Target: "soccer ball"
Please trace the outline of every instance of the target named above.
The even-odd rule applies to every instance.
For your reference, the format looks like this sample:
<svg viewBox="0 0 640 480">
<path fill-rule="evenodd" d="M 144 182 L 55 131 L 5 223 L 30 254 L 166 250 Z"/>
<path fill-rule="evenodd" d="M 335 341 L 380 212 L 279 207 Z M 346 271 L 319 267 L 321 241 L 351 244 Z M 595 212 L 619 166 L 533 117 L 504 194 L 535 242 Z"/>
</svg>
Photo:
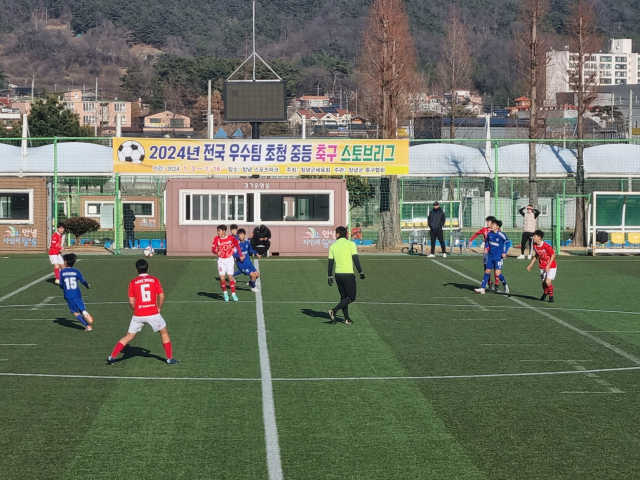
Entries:
<svg viewBox="0 0 640 480">
<path fill-rule="evenodd" d="M 122 143 L 118 148 L 117 154 L 120 161 L 141 164 L 145 157 L 145 153 L 144 149 L 142 145 L 136 141 L 129 140 Z"/>
<path fill-rule="evenodd" d="M 144 249 L 144 254 L 146 257 L 150 257 L 154 255 L 155 253 L 154 249 L 150 246 L 149 246 Z"/>
</svg>

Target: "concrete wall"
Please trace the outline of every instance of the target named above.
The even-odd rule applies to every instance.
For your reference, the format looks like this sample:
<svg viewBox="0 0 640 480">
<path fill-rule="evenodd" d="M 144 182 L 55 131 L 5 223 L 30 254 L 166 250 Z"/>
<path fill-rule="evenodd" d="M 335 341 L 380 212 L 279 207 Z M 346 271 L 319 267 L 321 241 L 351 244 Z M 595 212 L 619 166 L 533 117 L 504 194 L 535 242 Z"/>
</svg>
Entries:
<svg viewBox="0 0 640 480">
<path fill-rule="evenodd" d="M 49 241 L 47 219 L 47 208 L 48 204 L 46 178 L 0 178 L 0 192 L 15 190 L 33 190 L 32 207 L 32 221 L 14 221 L 0 219 L 0 230 L 2 234 L 2 242 L 0 242 L 0 253 L 45 253 L 48 249 Z"/>
</svg>

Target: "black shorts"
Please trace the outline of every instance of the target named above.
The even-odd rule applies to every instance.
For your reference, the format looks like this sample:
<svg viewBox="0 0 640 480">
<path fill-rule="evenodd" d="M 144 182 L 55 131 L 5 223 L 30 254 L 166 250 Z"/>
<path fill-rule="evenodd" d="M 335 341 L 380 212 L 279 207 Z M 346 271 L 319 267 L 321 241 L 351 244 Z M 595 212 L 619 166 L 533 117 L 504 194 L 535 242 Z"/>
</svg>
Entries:
<svg viewBox="0 0 640 480">
<path fill-rule="evenodd" d="M 355 274 L 340 274 L 336 273 L 335 276 L 337 286 L 342 299 L 348 297 L 353 303 L 356 299 L 356 279 Z"/>
</svg>

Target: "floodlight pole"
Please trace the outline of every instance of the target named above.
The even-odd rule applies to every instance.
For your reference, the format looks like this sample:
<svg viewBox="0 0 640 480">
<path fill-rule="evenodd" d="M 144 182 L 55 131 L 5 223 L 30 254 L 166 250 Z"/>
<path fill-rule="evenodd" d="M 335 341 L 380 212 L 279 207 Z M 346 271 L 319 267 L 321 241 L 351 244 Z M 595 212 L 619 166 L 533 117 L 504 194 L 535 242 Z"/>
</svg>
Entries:
<svg viewBox="0 0 640 480">
<path fill-rule="evenodd" d="M 252 25 L 253 29 L 252 52 L 253 62 L 253 81 L 257 80 L 256 79 L 256 47 L 255 40 L 256 42 L 255 33 L 255 23 L 256 25 L 255 18 L 256 18 L 255 13 L 255 0 L 253 2 L 253 21 Z M 252 127 L 252 136 L 253 134 L 253 125 Z M 258 134 L 259 136 L 259 131 Z"/>
</svg>

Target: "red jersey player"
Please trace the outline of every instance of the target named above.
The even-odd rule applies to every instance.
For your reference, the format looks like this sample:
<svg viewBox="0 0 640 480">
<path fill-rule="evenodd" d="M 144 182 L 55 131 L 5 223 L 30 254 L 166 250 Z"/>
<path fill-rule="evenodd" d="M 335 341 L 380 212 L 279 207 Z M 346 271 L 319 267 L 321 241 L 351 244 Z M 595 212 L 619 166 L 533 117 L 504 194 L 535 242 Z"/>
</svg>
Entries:
<svg viewBox="0 0 640 480">
<path fill-rule="evenodd" d="M 65 226 L 62 224 L 58 224 L 57 229 L 53 234 L 51 238 L 51 241 L 48 253 L 49 255 L 50 261 L 54 268 L 55 280 L 55 284 L 60 284 L 60 270 L 64 268 L 64 262 L 61 253 L 64 249 L 62 245 L 64 240 Z"/>
<path fill-rule="evenodd" d="M 477 236 L 482 235 L 483 237 L 483 242 L 486 248 L 488 234 L 491 230 L 491 223 L 495 220 L 495 216 L 489 216 L 485 218 L 486 226 L 482 228 L 473 235 L 472 236 L 469 241 L 469 249 L 473 241 Z M 483 275 L 486 268 L 487 261 L 488 255 L 485 249 L 483 249 Z M 496 284 L 495 290 L 496 292 L 499 284 L 499 280 L 496 276 L 495 286 Z M 490 278 L 488 285 L 490 291 L 492 287 L 492 283 Z M 494 273 L 495 276 L 495 270 Z"/>
<path fill-rule="evenodd" d="M 539 262 L 540 271 L 542 282 L 543 294 L 541 298 L 542 302 L 549 296 L 549 302 L 554 302 L 554 290 L 552 282 L 555 278 L 557 270 L 557 264 L 555 260 L 556 255 L 554 250 L 549 244 L 544 242 L 544 232 L 540 230 L 536 230 L 533 234 L 533 247 L 535 254 L 530 264 L 528 265 L 527 270 L 530 271 L 537 257 Z"/>
<path fill-rule="evenodd" d="M 225 301 L 230 300 L 226 288 L 226 279 L 225 275 L 228 276 L 233 301 L 238 301 L 236 294 L 236 288 L 234 276 L 235 268 L 235 260 L 233 256 L 234 252 L 242 252 L 238 240 L 233 236 L 227 235 L 227 229 L 226 225 L 219 225 L 217 228 L 217 236 L 213 238 L 212 247 L 212 253 L 218 256 L 217 260 L 217 264 L 220 277 L 220 282 Z M 244 256 L 240 256 L 240 262 L 244 261 Z"/>
<path fill-rule="evenodd" d="M 129 283 L 129 304 L 134 311 L 127 334 L 117 343 L 107 361 L 108 365 L 116 363 L 116 358 L 122 350 L 135 336 L 145 324 L 149 324 L 155 332 L 160 332 L 167 359 L 166 364 L 177 364 L 178 360 L 174 359 L 172 355 L 172 346 L 166 323 L 160 313 L 165 297 L 162 287 L 158 278 L 148 275 L 148 263 L 144 258 L 136 261 L 136 269 L 139 275 Z"/>
</svg>

